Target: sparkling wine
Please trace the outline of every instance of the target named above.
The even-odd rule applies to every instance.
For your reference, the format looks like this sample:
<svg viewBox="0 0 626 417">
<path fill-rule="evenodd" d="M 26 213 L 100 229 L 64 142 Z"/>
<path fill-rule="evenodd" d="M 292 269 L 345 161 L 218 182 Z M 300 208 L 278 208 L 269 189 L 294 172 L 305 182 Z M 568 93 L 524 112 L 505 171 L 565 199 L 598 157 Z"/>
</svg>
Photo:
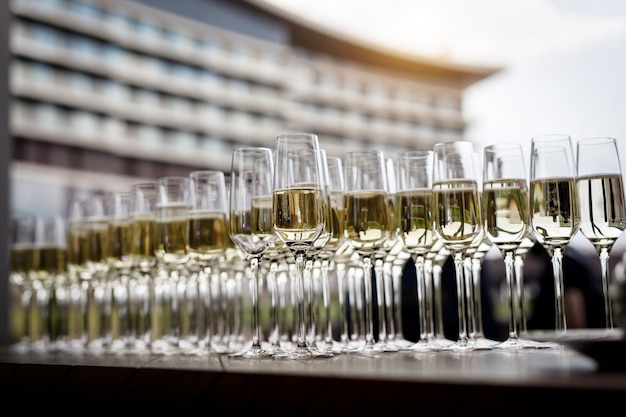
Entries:
<svg viewBox="0 0 626 417">
<path fill-rule="evenodd" d="M 391 225 L 389 224 L 388 201 L 387 193 L 383 191 L 357 191 L 357 192 L 345 192 L 345 214 L 344 233 L 346 237 L 357 251 L 364 252 L 373 252 L 379 249 L 389 237 Z"/>
<path fill-rule="evenodd" d="M 108 256 L 108 261 L 111 266 L 115 268 L 127 268 L 131 266 L 131 260 L 130 256 L 132 241 L 131 222 L 114 220 L 109 223 L 108 230 L 108 236 L 110 248 Z"/>
<path fill-rule="evenodd" d="M 155 213 L 156 217 L 156 248 L 155 255 L 162 263 L 182 263 L 186 262 L 188 258 L 187 251 L 188 233 L 187 218 L 187 206 L 183 204 L 165 204 L 157 206 Z"/>
<path fill-rule="evenodd" d="M 275 231 L 288 247 L 299 250 L 299 249 L 306 250 L 318 237 L 323 230 L 325 225 L 324 205 L 321 188 L 311 187 L 309 188 L 293 188 L 275 191 L 273 195 Z"/>
<path fill-rule="evenodd" d="M 603 245 L 612 244 L 622 233 L 626 226 L 626 211 L 624 199 L 622 176 L 618 174 L 612 175 L 603 175 L 579 177 L 577 181 L 577 186 L 579 195 L 581 219 L 580 224 L 580 229 L 584 236 L 594 245 Z"/>
<path fill-rule="evenodd" d="M 575 180 L 571 178 L 547 178 L 549 179 L 534 180 L 530 181 L 531 224 L 538 240 L 541 244 L 554 245 L 566 245 L 578 230 L 580 219 Z"/>
<path fill-rule="evenodd" d="M 131 230 L 130 228 L 131 240 L 130 253 L 133 260 L 133 264 L 140 267 L 150 267 L 154 265 L 156 261 L 155 255 L 156 245 L 156 221 L 153 213 L 146 213 L 144 214 L 136 215 L 131 223 Z"/>
<path fill-rule="evenodd" d="M 442 241 L 450 250 L 464 250 L 468 248 L 480 232 L 482 227 L 480 199 L 476 181 L 460 180 L 433 183 L 433 189 L 435 230 Z"/>
<path fill-rule="evenodd" d="M 503 250 L 515 250 L 526 236 L 529 226 L 528 191 L 525 178 L 524 179 L 506 180 L 486 181 L 483 185 L 483 205 L 485 228 L 488 240 Z"/>
<path fill-rule="evenodd" d="M 226 216 L 224 212 L 200 210 L 191 210 L 188 215 L 189 225 L 189 237 L 188 248 L 192 259 L 196 261 L 207 261 L 219 259 L 223 254 L 227 244 L 226 239 L 227 235 Z"/>
<path fill-rule="evenodd" d="M 407 250 L 413 253 L 427 254 L 436 239 L 433 229 L 433 219 L 432 214 L 433 194 L 431 189 L 418 189 L 402 191 L 396 193 L 396 210 L 399 221 L 399 235 Z"/>
</svg>

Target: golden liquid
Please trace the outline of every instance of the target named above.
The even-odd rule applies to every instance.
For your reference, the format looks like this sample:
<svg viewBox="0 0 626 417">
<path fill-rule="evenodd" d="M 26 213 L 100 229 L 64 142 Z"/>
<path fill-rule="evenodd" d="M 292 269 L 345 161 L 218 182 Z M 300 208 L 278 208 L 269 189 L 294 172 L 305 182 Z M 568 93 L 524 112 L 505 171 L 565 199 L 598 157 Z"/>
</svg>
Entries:
<svg viewBox="0 0 626 417">
<path fill-rule="evenodd" d="M 199 261 L 206 261 L 218 258 L 223 255 L 227 245 L 226 239 L 227 235 L 226 215 L 222 212 L 194 211 L 189 211 L 189 237 L 188 250 L 192 259 Z"/>
<path fill-rule="evenodd" d="M 187 251 L 188 236 L 187 207 L 184 205 L 167 205 L 162 207 L 157 207 L 155 212 L 156 216 L 156 249 L 155 254 L 158 260 L 165 263 L 182 263 L 186 262 L 188 258 Z"/>
<path fill-rule="evenodd" d="M 66 251 L 64 247 L 54 246 L 36 246 L 33 252 L 33 267 L 39 279 L 46 279 L 51 276 L 57 275 L 65 272 L 66 268 Z"/>
<path fill-rule="evenodd" d="M 618 238 L 626 227 L 626 209 L 624 199 L 622 176 L 617 174 L 614 175 L 587 176 L 577 178 L 577 186 L 580 199 L 581 220 L 580 229 L 584 236 L 593 244 L 599 246 L 611 245 Z"/>
<path fill-rule="evenodd" d="M 110 250 L 108 227 L 108 222 L 104 219 L 100 220 L 88 221 L 89 229 L 88 235 L 89 245 L 89 259 L 92 265 L 93 270 L 102 272 L 108 270 L 108 261 Z"/>
<path fill-rule="evenodd" d="M 131 223 L 130 236 L 131 243 L 130 253 L 134 264 L 141 267 L 151 267 L 156 261 L 155 255 L 156 247 L 156 222 L 153 214 L 148 214 L 144 215 L 137 215 Z"/>
<path fill-rule="evenodd" d="M 122 268 L 129 267 L 131 263 L 132 230 L 131 224 L 128 222 L 110 222 L 108 227 L 109 251 L 108 261 L 113 268 Z"/>
<path fill-rule="evenodd" d="M 33 261 L 35 248 L 30 244 L 13 244 L 11 249 L 10 258 L 10 270 L 15 273 L 22 274 L 25 276 L 28 272 L 33 270 L 34 265 Z"/>
<path fill-rule="evenodd" d="M 526 180 L 518 180 L 496 181 L 486 181 L 483 186 L 483 198 L 484 224 L 487 239 L 502 250 L 515 250 L 525 237 L 529 226 L 528 191 L 526 185 Z"/>
<path fill-rule="evenodd" d="M 435 231 L 445 245 L 451 250 L 466 250 L 481 231 L 482 225 L 480 199 L 476 182 L 463 180 L 443 182 L 433 184 L 434 209 L 434 217 Z"/>
<path fill-rule="evenodd" d="M 388 198 L 386 193 L 382 191 L 360 191 L 358 192 L 347 192 L 344 196 L 345 215 L 344 224 L 344 235 L 357 251 L 369 253 L 378 250 L 389 237 L 391 227 L 388 210 Z"/>
<path fill-rule="evenodd" d="M 418 189 L 416 190 L 401 191 L 396 193 L 396 210 L 399 221 L 399 234 L 401 239 L 407 250 L 413 253 L 426 254 L 433 245 L 436 238 L 434 234 L 432 210 L 433 206 L 433 194 L 431 189 Z"/>
<path fill-rule="evenodd" d="M 90 258 L 89 231 L 85 222 L 81 221 L 71 221 L 68 223 L 67 238 L 67 260 L 69 268 L 78 268 L 87 264 Z"/>
<path fill-rule="evenodd" d="M 320 188 L 312 187 L 310 188 L 298 188 L 281 190 L 273 192 L 274 222 L 275 230 L 277 234 L 290 248 L 301 249 L 307 249 L 317 238 L 324 229 L 325 221 L 325 206 Z"/>
<path fill-rule="evenodd" d="M 567 244 L 578 230 L 580 218 L 575 180 L 571 178 L 554 178 L 550 179 L 534 180 L 530 182 L 531 220 L 531 225 L 540 244 L 561 246 Z"/>
</svg>

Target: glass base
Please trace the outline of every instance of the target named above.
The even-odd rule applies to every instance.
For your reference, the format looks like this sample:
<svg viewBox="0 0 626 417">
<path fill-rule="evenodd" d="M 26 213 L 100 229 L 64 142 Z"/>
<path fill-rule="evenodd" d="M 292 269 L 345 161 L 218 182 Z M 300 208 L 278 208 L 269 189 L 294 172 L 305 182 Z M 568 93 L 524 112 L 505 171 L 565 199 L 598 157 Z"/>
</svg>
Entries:
<svg viewBox="0 0 626 417">
<path fill-rule="evenodd" d="M 309 359 L 330 358 L 334 356 L 333 352 L 328 352 L 323 350 L 316 347 L 313 347 L 308 344 L 298 343 L 300 344 L 295 344 L 293 348 L 283 353 L 280 353 L 273 355 L 273 358 L 279 360 L 296 360 Z"/>
<path fill-rule="evenodd" d="M 271 351 L 265 349 L 259 345 L 250 345 L 245 349 L 241 351 L 233 353 L 228 354 L 228 358 L 233 359 L 267 359 L 272 358 L 273 354 Z"/>
</svg>

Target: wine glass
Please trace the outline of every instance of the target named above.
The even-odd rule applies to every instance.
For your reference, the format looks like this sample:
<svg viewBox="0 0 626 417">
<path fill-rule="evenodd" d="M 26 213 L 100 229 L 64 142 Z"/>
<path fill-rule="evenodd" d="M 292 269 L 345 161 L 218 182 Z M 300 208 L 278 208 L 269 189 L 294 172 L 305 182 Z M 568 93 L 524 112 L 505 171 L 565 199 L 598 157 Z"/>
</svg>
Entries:
<svg viewBox="0 0 626 417">
<path fill-rule="evenodd" d="M 594 246 L 599 256 L 601 271 L 601 278 L 604 300 L 606 329 L 614 329 L 612 306 L 609 290 L 610 283 L 609 260 L 609 254 L 615 242 L 622 233 L 626 227 L 626 213 L 622 175 L 616 139 L 609 137 L 596 137 L 578 140 L 577 145 L 577 188 L 580 201 L 580 231 Z"/>
<path fill-rule="evenodd" d="M 322 291 L 323 313 L 323 322 L 320 327 L 322 331 L 320 343 L 316 343 L 317 348 L 334 353 L 339 353 L 343 352 L 343 347 L 335 342 L 333 335 L 331 307 L 331 293 L 329 272 L 334 269 L 334 257 L 344 241 L 343 230 L 343 190 L 344 186 L 343 167 L 341 158 L 327 156 L 323 148 L 320 152 L 322 174 L 325 184 L 326 202 L 326 219 L 324 231 L 314 243 L 314 247 L 323 239 L 323 243 L 314 255 L 319 265 Z"/>
<path fill-rule="evenodd" d="M 105 212 L 108 219 L 108 243 L 107 260 L 109 268 L 106 280 L 109 315 L 106 324 L 105 334 L 107 338 L 107 348 L 109 353 L 123 353 L 127 345 L 130 332 L 129 325 L 130 321 L 129 310 L 129 283 L 132 264 L 131 251 L 130 193 L 128 190 L 111 192 L 106 196 L 105 205 Z"/>
<path fill-rule="evenodd" d="M 217 170 L 197 170 L 189 173 L 190 199 L 190 207 L 188 213 L 188 245 L 189 263 L 192 273 L 187 285 L 196 290 L 195 312 L 190 308 L 187 315 L 190 322 L 189 331 L 190 337 L 194 339 L 195 349 L 190 349 L 189 354 L 207 354 L 210 350 L 210 317 L 211 307 L 207 302 L 213 296 L 208 293 L 212 287 L 210 281 L 215 280 L 219 281 L 217 287 L 220 293 L 217 298 L 220 303 L 223 298 L 220 274 L 216 267 L 217 263 L 224 255 L 226 249 L 228 232 L 227 224 L 228 208 L 224 172 Z M 225 310 L 219 309 L 218 314 L 224 314 Z M 189 290 L 189 296 L 195 295 Z M 221 321 L 225 322 L 222 316 Z"/>
<path fill-rule="evenodd" d="M 552 261 L 555 295 L 555 330 L 559 333 L 565 333 L 567 329 L 566 317 L 564 307 L 563 263 L 563 252 L 566 246 L 578 230 L 580 221 L 579 204 L 576 186 L 576 167 L 570 135 L 560 134 L 550 134 L 534 137 L 531 141 L 530 189 L 531 226 L 536 239 L 549 253 Z"/>
<path fill-rule="evenodd" d="M 230 180 L 230 225 L 229 229 L 231 239 L 246 256 L 248 260 L 252 277 L 252 337 L 251 344 L 247 345 L 240 351 L 229 354 L 230 358 L 258 359 L 272 357 L 273 352 L 264 348 L 261 343 L 261 335 L 262 331 L 259 319 L 259 274 L 260 262 L 264 254 L 276 239 L 272 222 L 272 178 L 274 171 L 274 162 L 272 150 L 262 147 L 244 147 L 233 150 Z"/>
<path fill-rule="evenodd" d="M 131 271 L 128 283 L 128 301 L 129 329 L 125 353 L 130 354 L 145 355 L 151 352 L 152 336 L 152 321 L 151 317 L 155 300 L 152 296 L 153 278 L 157 263 L 156 254 L 156 223 L 155 212 L 157 201 L 158 189 L 156 181 L 132 184 L 130 188 L 129 206 Z"/>
<path fill-rule="evenodd" d="M 11 297 L 10 312 L 11 321 L 10 322 L 12 349 L 23 352 L 30 349 L 29 324 L 30 320 L 29 307 L 31 298 L 31 281 L 34 247 L 35 216 L 29 215 L 21 215 L 11 218 L 11 239 L 9 285 Z"/>
<path fill-rule="evenodd" d="M 528 346 L 520 340 L 518 327 L 519 321 L 516 301 L 518 297 L 518 285 L 515 270 L 515 256 L 526 235 L 530 225 L 528 199 L 528 191 L 524 158 L 521 145 L 514 143 L 501 143 L 485 147 L 484 151 L 483 192 L 483 213 L 484 229 L 486 236 L 499 250 L 504 258 L 507 295 L 508 319 L 508 336 L 506 340 L 493 347 L 501 349 L 518 349 Z"/>
<path fill-rule="evenodd" d="M 440 347 L 431 342 L 428 337 L 432 320 L 432 303 L 431 284 L 426 282 L 425 264 L 426 258 L 436 239 L 433 228 L 433 191 L 432 186 L 434 154 L 432 150 L 400 152 L 397 158 L 397 176 L 398 186 L 396 207 L 399 224 L 399 236 L 405 248 L 410 254 L 416 270 L 417 298 L 419 329 L 419 340 L 406 349 L 413 351 L 431 351 Z"/>
<path fill-rule="evenodd" d="M 166 176 L 157 179 L 157 193 L 155 211 L 156 238 L 155 253 L 157 260 L 157 268 L 153 277 L 153 315 L 151 349 L 154 353 L 167 355 L 179 353 L 194 348 L 195 341 L 188 338 L 188 324 L 186 314 L 190 308 L 195 311 L 194 300 L 188 298 L 187 286 L 189 275 L 187 264 L 189 259 L 188 248 L 189 231 L 187 217 L 189 209 L 190 195 L 189 178 L 185 176 Z"/>
<path fill-rule="evenodd" d="M 319 160 L 321 154 L 317 135 L 306 133 L 286 133 L 278 136 L 276 142 L 276 167 L 274 175 L 272 209 L 273 225 L 277 235 L 291 251 L 295 261 L 298 324 L 296 329 L 297 337 L 295 344 L 288 352 L 274 356 L 279 359 L 302 359 L 334 356 L 331 352 L 322 351 L 314 347 L 312 341 L 307 338 L 305 311 L 306 299 L 311 299 L 312 293 L 305 294 L 304 274 L 308 253 L 324 229 L 326 220 L 325 184 L 321 170 L 322 165 Z"/>
<path fill-rule="evenodd" d="M 373 355 L 378 352 L 383 352 L 386 348 L 376 343 L 374 333 L 372 273 L 372 265 L 376 254 L 382 247 L 389 236 L 394 225 L 390 224 L 386 171 L 384 155 L 382 151 L 372 149 L 366 150 L 351 151 L 346 154 L 344 174 L 345 182 L 344 205 L 345 209 L 344 226 L 344 235 L 358 254 L 361 268 L 363 273 L 362 280 L 364 288 L 365 339 L 359 346 L 348 352 L 366 355 Z"/>
<path fill-rule="evenodd" d="M 466 308 L 468 288 L 472 285 L 470 276 L 466 276 L 464 269 L 464 262 L 467 250 L 481 232 L 482 224 L 478 183 L 479 175 L 476 171 L 476 166 L 473 155 L 473 146 L 471 142 L 458 141 L 454 142 L 437 143 L 434 148 L 433 192 L 434 200 L 434 219 L 437 238 L 442 240 L 443 244 L 449 251 L 454 260 L 457 294 L 458 322 L 459 329 L 457 339 L 455 343 L 442 349 L 448 350 L 463 351 L 473 350 L 477 347 L 469 342 L 468 326 L 468 313 Z"/>
<path fill-rule="evenodd" d="M 67 216 L 67 264 L 71 282 L 70 293 L 71 302 L 69 316 L 69 349 L 76 352 L 86 350 L 92 353 L 103 352 L 105 339 L 102 333 L 103 327 L 102 322 L 105 317 L 103 284 L 108 268 L 106 251 L 107 247 L 108 222 L 104 210 L 104 201 L 102 195 L 94 195 L 84 199 L 77 198 L 69 200 Z"/>
<path fill-rule="evenodd" d="M 393 263 L 393 259 L 400 250 L 402 244 L 398 236 L 398 221 L 395 208 L 396 204 L 395 198 L 396 188 L 396 183 L 395 162 L 393 158 L 386 158 L 384 167 L 385 171 L 389 225 L 389 236 L 384 242 L 374 256 L 374 269 L 375 285 L 377 297 L 378 317 L 378 345 L 386 351 L 390 352 L 399 351 L 402 341 L 392 342 L 392 335 L 395 334 L 395 326 L 393 310 L 394 307 L 393 302 L 394 291 L 391 272 L 391 267 Z"/>
</svg>

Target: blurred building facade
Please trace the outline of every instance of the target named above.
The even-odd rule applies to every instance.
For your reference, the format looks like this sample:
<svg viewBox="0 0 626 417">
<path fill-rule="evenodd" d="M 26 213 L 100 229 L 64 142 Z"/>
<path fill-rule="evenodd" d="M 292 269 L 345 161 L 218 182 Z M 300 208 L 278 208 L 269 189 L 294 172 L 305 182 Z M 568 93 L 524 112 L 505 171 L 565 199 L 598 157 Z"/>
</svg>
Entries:
<svg viewBox="0 0 626 417">
<path fill-rule="evenodd" d="M 217 169 L 229 172 L 232 148 L 247 145 L 273 146 L 276 135 L 288 130 L 309 131 L 319 135 L 321 145 L 329 155 L 341 156 L 349 149 L 375 146 L 390 155 L 406 149 L 430 149 L 436 142 L 462 140 L 466 123 L 463 117 L 462 97 L 464 88 L 494 73 L 495 69 L 468 67 L 405 56 L 355 41 L 257 1 L 199 0 L 160 1 L 156 0 L 15 0 L 10 3 L 11 24 L 9 33 L 10 73 L 9 81 L 10 133 L 13 149 L 10 171 L 13 210 L 62 213 L 67 199 L 75 194 L 121 189 L 133 183 L 168 175 L 186 175 L 195 169 Z"/>
</svg>

